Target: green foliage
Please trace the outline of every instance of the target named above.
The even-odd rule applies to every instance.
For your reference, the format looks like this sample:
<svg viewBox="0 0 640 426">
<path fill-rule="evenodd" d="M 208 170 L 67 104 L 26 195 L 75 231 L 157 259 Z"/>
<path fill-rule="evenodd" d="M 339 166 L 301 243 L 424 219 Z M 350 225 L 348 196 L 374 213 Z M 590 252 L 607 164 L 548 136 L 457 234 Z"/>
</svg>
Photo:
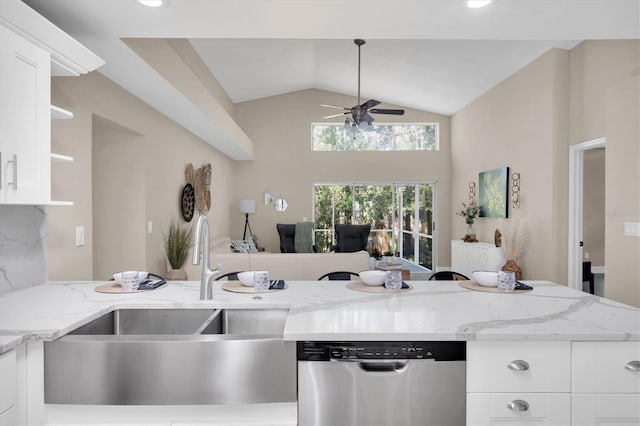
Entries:
<svg viewBox="0 0 640 426">
<path fill-rule="evenodd" d="M 394 185 L 377 185 L 315 185 L 314 190 L 315 212 L 315 242 L 319 252 L 329 251 L 334 242 L 334 223 L 371 224 L 370 245 L 371 253 L 374 257 L 379 254 L 395 255 L 398 245 L 393 236 L 393 229 L 400 229 L 401 224 L 404 231 L 402 236 L 404 244 L 402 257 L 418 263 L 428 268 L 432 267 L 433 184 L 418 184 Z M 418 259 L 414 256 L 415 233 L 417 233 L 419 246 Z M 419 223 L 415 224 L 416 190 L 419 198 L 418 215 Z M 402 195 L 403 212 L 396 212 Z"/>
<path fill-rule="evenodd" d="M 332 123 L 322 124 L 312 124 L 312 149 L 318 151 L 393 151 L 416 150 L 438 150 L 438 123 L 402 124 L 374 124 L 372 131 L 350 133 L 345 131 L 342 124 Z"/>
<path fill-rule="evenodd" d="M 180 269 L 186 261 L 189 250 L 192 244 L 192 230 L 189 224 L 183 224 L 176 220 L 172 219 L 169 226 L 168 234 L 164 235 L 165 247 L 165 253 L 170 264 L 173 269 Z"/>
<path fill-rule="evenodd" d="M 462 210 L 456 213 L 457 215 L 465 217 L 466 223 L 471 224 L 473 223 L 479 212 L 479 207 L 475 199 L 472 199 L 467 206 L 466 202 L 462 202 Z"/>
</svg>

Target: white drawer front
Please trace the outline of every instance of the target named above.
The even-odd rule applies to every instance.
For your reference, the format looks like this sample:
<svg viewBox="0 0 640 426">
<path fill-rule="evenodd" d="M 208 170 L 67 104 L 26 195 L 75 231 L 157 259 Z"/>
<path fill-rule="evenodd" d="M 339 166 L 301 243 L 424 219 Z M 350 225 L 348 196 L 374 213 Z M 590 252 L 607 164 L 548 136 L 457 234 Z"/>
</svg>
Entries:
<svg viewBox="0 0 640 426">
<path fill-rule="evenodd" d="M 572 393 L 640 393 L 640 342 L 574 342 L 572 348 Z"/>
<path fill-rule="evenodd" d="M 572 425 L 577 426 L 607 425 L 612 424 L 616 426 L 637 426 L 640 422 L 640 394 L 580 394 L 572 396 Z"/>
<path fill-rule="evenodd" d="M 467 342 L 467 392 L 570 392 L 570 342 Z"/>
<path fill-rule="evenodd" d="M 532 424 L 541 425 L 568 426 L 571 420 L 571 399 L 568 393 L 549 394 L 539 393 L 535 394 L 525 393 L 511 393 L 505 394 L 496 393 L 492 394 L 467 394 L 467 426 L 492 425 L 528 425 Z M 517 411 L 513 408 L 516 403 L 520 408 L 527 407 L 525 411 Z"/>
<path fill-rule="evenodd" d="M 16 355 L 15 351 L 10 351 L 0 356 L 0 413 L 2 413 L 14 405 L 16 401 L 17 385 L 17 378 Z"/>
</svg>

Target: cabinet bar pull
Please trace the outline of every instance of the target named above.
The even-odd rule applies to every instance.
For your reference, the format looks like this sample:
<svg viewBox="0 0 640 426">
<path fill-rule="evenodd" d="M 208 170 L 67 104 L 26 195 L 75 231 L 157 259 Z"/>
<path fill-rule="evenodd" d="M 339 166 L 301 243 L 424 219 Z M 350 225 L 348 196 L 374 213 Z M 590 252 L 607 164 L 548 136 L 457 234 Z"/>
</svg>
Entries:
<svg viewBox="0 0 640 426">
<path fill-rule="evenodd" d="M 6 184 L 11 185 L 12 185 L 15 191 L 16 190 L 17 192 L 18 186 L 17 179 L 18 181 L 17 172 L 17 155 L 13 153 L 13 160 L 8 161 L 8 163 L 13 163 L 13 182 L 9 182 Z"/>
<path fill-rule="evenodd" d="M 529 365 L 526 361 L 520 360 L 514 360 L 507 365 L 507 369 L 508 368 L 515 371 L 524 371 L 529 370 L 530 366 Z"/>
<path fill-rule="evenodd" d="M 635 360 L 627 363 L 624 368 L 630 371 L 635 372 L 640 372 L 640 361 Z"/>
<path fill-rule="evenodd" d="M 0 189 L 2 189 L 2 154 L 0 151 Z"/>
<path fill-rule="evenodd" d="M 526 401 L 522 400 L 514 400 L 508 403 L 507 407 L 511 410 L 517 412 L 521 412 L 528 411 L 529 407 L 529 405 Z"/>
</svg>

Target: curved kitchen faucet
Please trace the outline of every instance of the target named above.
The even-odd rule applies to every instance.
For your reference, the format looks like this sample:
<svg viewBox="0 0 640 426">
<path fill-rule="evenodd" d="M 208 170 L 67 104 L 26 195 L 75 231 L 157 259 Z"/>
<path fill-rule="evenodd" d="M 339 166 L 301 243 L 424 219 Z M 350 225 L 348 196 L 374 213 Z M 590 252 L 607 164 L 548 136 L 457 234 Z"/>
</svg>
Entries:
<svg viewBox="0 0 640 426">
<path fill-rule="evenodd" d="M 194 240 L 194 249 L 192 255 L 192 265 L 200 265 L 201 251 L 203 259 L 200 292 L 200 300 L 208 300 L 212 299 L 212 283 L 216 276 L 222 273 L 221 265 L 218 264 L 217 269 L 212 270 L 210 266 L 210 237 L 209 224 L 206 216 L 200 215 L 197 222 Z"/>
</svg>

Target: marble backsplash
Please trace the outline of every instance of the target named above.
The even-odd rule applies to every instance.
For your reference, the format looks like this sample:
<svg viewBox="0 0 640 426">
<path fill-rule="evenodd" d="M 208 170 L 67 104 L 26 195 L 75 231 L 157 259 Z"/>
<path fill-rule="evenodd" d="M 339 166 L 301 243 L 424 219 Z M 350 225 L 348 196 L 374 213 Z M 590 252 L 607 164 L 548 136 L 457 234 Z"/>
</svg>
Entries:
<svg viewBox="0 0 640 426">
<path fill-rule="evenodd" d="M 45 206 L 16 206 L 0 205 L 0 295 L 16 290 L 44 283 L 47 278 L 47 215 Z"/>
</svg>

